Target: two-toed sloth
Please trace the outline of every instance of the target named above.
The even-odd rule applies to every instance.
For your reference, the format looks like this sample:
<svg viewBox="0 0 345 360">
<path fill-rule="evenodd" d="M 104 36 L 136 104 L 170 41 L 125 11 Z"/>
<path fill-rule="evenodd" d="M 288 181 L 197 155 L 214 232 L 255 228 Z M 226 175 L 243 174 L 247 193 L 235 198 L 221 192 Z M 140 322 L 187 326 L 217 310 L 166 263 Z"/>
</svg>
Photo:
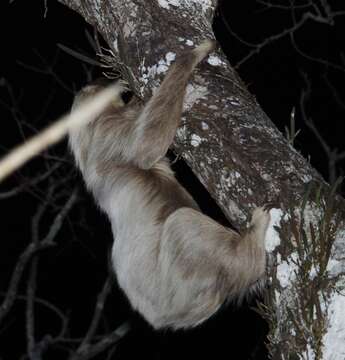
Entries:
<svg viewBox="0 0 345 360">
<path fill-rule="evenodd" d="M 214 314 L 226 300 L 241 298 L 255 282 L 263 276 L 265 269 L 265 251 L 264 240 L 269 218 L 268 212 L 261 208 L 254 210 L 251 223 L 247 231 L 242 235 L 222 226 L 201 212 L 198 206 L 191 196 L 176 180 L 165 155 L 174 138 L 181 116 L 185 89 L 193 70 L 214 48 L 213 41 L 206 41 L 197 47 L 180 55 L 172 65 L 159 88 L 144 106 L 135 96 L 127 105 L 123 102 L 120 95 L 126 89 L 118 82 L 113 102 L 102 114 L 83 127 L 69 133 L 70 145 L 88 188 L 93 194 L 100 207 L 109 217 L 114 237 L 111 258 L 118 282 L 133 306 L 156 328 L 169 327 L 176 329 L 196 326 Z M 98 92 L 102 87 L 98 85 L 88 85 L 77 95 L 74 106 Z"/>
</svg>

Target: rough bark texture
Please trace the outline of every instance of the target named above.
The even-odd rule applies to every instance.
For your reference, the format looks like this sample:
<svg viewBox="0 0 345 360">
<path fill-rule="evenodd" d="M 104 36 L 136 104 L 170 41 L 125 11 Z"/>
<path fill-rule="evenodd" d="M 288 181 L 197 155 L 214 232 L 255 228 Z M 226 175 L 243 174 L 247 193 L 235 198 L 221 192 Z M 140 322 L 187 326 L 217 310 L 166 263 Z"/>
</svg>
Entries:
<svg viewBox="0 0 345 360">
<path fill-rule="evenodd" d="M 286 140 L 268 118 L 234 71 L 220 49 L 200 66 L 187 90 L 183 120 L 174 142 L 174 148 L 185 160 L 233 224 L 240 227 L 245 224 L 253 208 L 268 202 L 280 203 L 283 209 L 299 208 L 309 182 L 324 184 L 322 178 L 310 165 Z M 95 26 L 104 38 L 133 89 L 144 98 L 149 97 L 153 89 L 158 86 L 174 54 L 207 38 L 213 38 L 212 20 L 217 4 L 215 0 L 59 0 L 64 4 L 77 11 L 91 24 Z M 272 283 L 271 292 L 274 296 L 277 317 L 276 328 L 271 331 L 272 351 L 274 358 L 288 358 L 291 354 L 291 337 L 307 336 L 306 342 L 295 345 L 295 358 L 310 358 L 312 353 L 318 358 L 322 358 L 322 340 L 329 325 L 331 309 L 331 294 L 323 303 L 320 337 L 321 344 L 310 341 L 315 334 L 311 331 L 301 334 L 291 315 L 291 311 L 299 311 L 294 299 L 303 304 L 303 298 L 295 295 L 300 292 L 301 280 L 297 277 L 288 277 L 287 283 L 282 284 L 284 273 L 278 266 L 285 265 L 285 270 L 297 272 L 290 268 L 295 255 L 301 259 L 301 274 L 309 276 L 303 262 L 305 257 L 293 244 L 289 247 L 278 245 L 284 237 L 281 233 L 273 251 L 280 256 L 275 262 L 276 267 L 269 269 Z M 341 220 L 331 241 L 336 243 L 326 261 L 326 265 L 332 261 L 337 261 L 338 267 L 332 274 L 333 283 L 340 284 L 345 269 L 344 262 L 345 244 L 344 217 L 345 208 L 343 199 L 338 197 L 334 209 Z M 301 318 L 298 325 L 312 329 L 316 324 Z M 304 224 L 300 224 L 299 235 L 294 234 L 285 237 L 298 241 L 297 237 L 302 238 Z M 321 211 L 312 199 L 309 208 L 315 213 Z M 323 294 L 322 287 L 314 289 L 317 297 Z M 307 217 L 306 222 L 310 241 L 310 229 L 309 222 L 313 221 Z M 319 253 L 315 251 L 315 259 L 311 263 L 317 265 Z M 317 273 L 316 279 L 326 275 Z M 283 325 L 289 323 L 290 330 Z M 344 331 L 339 336 L 343 336 L 345 341 Z"/>
<path fill-rule="evenodd" d="M 232 68 L 223 53 L 219 50 L 210 60 L 199 67 L 188 90 L 185 115 L 174 145 L 176 151 L 181 154 L 234 225 L 243 225 L 254 207 L 268 201 L 283 202 L 292 197 L 299 198 L 305 193 L 306 183 L 313 180 L 321 181 L 321 177 L 310 165 L 285 139 L 264 113 Z M 195 1 L 116 0 L 98 1 L 62 0 L 62 2 L 80 13 L 88 22 L 96 27 L 103 36 L 112 51 L 125 66 L 132 86 L 146 99 L 164 76 L 164 67 L 167 63 L 166 56 L 169 52 L 177 53 L 189 46 L 193 46 L 206 38 L 213 38 L 212 20 L 216 5 L 216 0 Z"/>
</svg>

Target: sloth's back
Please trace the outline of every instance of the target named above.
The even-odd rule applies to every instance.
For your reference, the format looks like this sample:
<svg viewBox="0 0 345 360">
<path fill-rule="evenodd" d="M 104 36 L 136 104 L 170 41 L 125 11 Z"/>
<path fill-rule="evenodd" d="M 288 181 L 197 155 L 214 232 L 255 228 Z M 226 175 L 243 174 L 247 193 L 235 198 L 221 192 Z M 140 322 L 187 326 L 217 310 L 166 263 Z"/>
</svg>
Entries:
<svg viewBox="0 0 345 360">
<path fill-rule="evenodd" d="M 133 167 L 119 168 L 113 185 L 116 189 L 111 199 L 107 213 L 111 220 L 114 237 L 114 242 L 112 252 L 112 263 L 120 286 L 128 296 L 134 308 L 139 309 L 152 319 L 157 315 L 157 308 L 159 304 L 152 302 L 158 298 L 152 295 L 160 292 L 161 285 L 159 255 L 161 244 L 161 238 L 165 221 L 171 214 L 180 208 L 187 207 L 198 209 L 197 205 L 191 196 L 176 180 L 166 159 L 159 161 L 152 169 L 144 170 Z"/>
</svg>

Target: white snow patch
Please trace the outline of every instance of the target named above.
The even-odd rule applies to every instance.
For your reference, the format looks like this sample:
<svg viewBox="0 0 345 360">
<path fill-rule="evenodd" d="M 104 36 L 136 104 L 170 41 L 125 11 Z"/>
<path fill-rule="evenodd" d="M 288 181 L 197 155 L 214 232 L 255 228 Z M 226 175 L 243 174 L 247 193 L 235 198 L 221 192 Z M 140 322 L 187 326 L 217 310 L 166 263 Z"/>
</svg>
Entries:
<svg viewBox="0 0 345 360">
<path fill-rule="evenodd" d="M 281 295 L 279 291 L 276 290 L 274 291 L 275 295 L 275 303 L 278 304 L 280 303 L 280 297 Z"/>
<path fill-rule="evenodd" d="M 130 37 L 128 36 L 134 35 L 136 31 L 136 27 L 134 22 L 130 20 L 128 20 L 128 21 L 124 23 L 123 28 L 123 33 L 125 38 Z"/>
<path fill-rule="evenodd" d="M 256 126 L 253 124 L 242 124 L 241 126 L 249 129 L 253 128 Z M 251 139 L 255 141 L 255 140 L 251 135 Z"/>
<path fill-rule="evenodd" d="M 172 52 L 168 52 L 165 57 L 166 57 L 167 64 L 170 65 L 171 62 L 175 60 L 176 56 L 176 54 Z"/>
<path fill-rule="evenodd" d="M 156 73 L 159 74 L 161 74 L 167 72 L 168 68 L 168 66 L 164 63 L 159 63 L 156 69 Z"/>
<path fill-rule="evenodd" d="M 316 275 L 317 276 L 319 273 L 319 264 L 315 264 L 317 265 L 316 268 L 314 264 L 313 263 L 309 272 L 309 277 L 310 279 L 314 279 Z"/>
<path fill-rule="evenodd" d="M 191 145 L 194 147 L 198 147 L 202 141 L 202 138 L 195 134 L 192 134 L 191 139 Z"/>
<path fill-rule="evenodd" d="M 341 272 L 345 271 L 345 267 L 344 262 L 333 258 L 330 258 L 327 265 L 327 270 L 331 276 L 336 276 L 340 274 Z"/>
<path fill-rule="evenodd" d="M 118 52 L 119 51 L 118 46 L 118 41 L 116 38 L 113 42 L 113 46 L 115 51 Z"/>
<path fill-rule="evenodd" d="M 187 139 L 186 138 L 186 132 L 187 130 L 185 125 L 181 126 L 177 129 L 177 136 L 183 140 Z"/>
<path fill-rule="evenodd" d="M 297 267 L 296 262 L 298 258 L 298 257 L 297 253 L 291 253 L 287 260 L 279 263 L 277 267 L 277 279 L 282 287 L 284 288 L 288 287 L 295 278 L 296 274 Z M 280 255 L 276 258 L 280 260 Z"/>
<path fill-rule="evenodd" d="M 201 6 L 203 12 L 205 12 L 210 8 L 212 7 L 212 1 L 210 0 L 158 0 L 158 4 L 163 8 L 169 10 L 171 5 L 176 7 L 180 7 L 182 5 L 189 7 L 193 5 Z"/>
<path fill-rule="evenodd" d="M 183 110 L 185 111 L 191 109 L 195 103 L 196 103 L 201 99 L 205 99 L 208 92 L 207 87 L 199 85 L 192 84 L 188 84 L 186 90 L 186 94 L 184 99 L 184 103 Z"/>
<path fill-rule="evenodd" d="M 147 66 L 141 65 L 140 71 L 142 74 L 141 78 L 139 80 L 145 84 L 147 84 L 149 80 L 149 78 L 153 79 L 157 75 L 167 72 L 172 61 L 174 61 L 176 57 L 176 54 L 172 52 L 168 52 L 165 56 L 165 59 L 160 59 L 157 64 L 156 64 L 152 66 L 145 67 Z"/>
<path fill-rule="evenodd" d="M 158 0 L 158 4 L 163 8 L 168 9 L 170 9 L 170 5 L 176 6 L 176 7 L 180 6 L 180 0 Z"/>
<path fill-rule="evenodd" d="M 304 183 L 309 183 L 312 179 L 311 175 L 302 175 L 302 176 L 301 178 Z"/>
<path fill-rule="evenodd" d="M 172 61 L 174 61 L 176 57 L 176 54 L 172 52 L 169 52 L 165 55 L 165 59 L 160 59 L 157 66 L 156 71 L 157 74 L 161 74 L 167 72 Z"/>
<path fill-rule="evenodd" d="M 142 66 L 140 71 L 142 74 L 141 78 L 139 79 L 140 81 L 145 83 L 146 84 L 148 83 L 148 79 L 151 77 L 155 77 L 154 76 L 156 73 L 156 65 L 155 65 L 151 67 Z"/>
<path fill-rule="evenodd" d="M 186 42 L 184 43 L 188 46 L 193 46 L 194 44 L 194 42 L 192 40 L 186 39 L 182 37 L 178 37 L 178 41 L 182 42 Z"/>
<path fill-rule="evenodd" d="M 212 8 L 212 0 L 183 0 L 188 4 L 193 3 L 198 5 L 199 6 L 201 5 L 203 13 L 204 11 L 205 13 L 208 9 Z"/>
<path fill-rule="evenodd" d="M 218 56 L 214 55 L 210 55 L 207 60 L 208 63 L 213 66 L 218 66 L 225 65 L 225 62 L 221 60 Z"/>
<path fill-rule="evenodd" d="M 339 230 L 336 236 L 336 238 L 335 242 L 343 242 L 345 239 L 345 229 L 340 229 L 342 230 Z"/>
<path fill-rule="evenodd" d="M 262 179 L 264 179 L 266 181 L 271 181 L 272 180 L 270 175 L 268 174 L 262 173 L 261 175 Z"/>
<path fill-rule="evenodd" d="M 333 246 L 332 252 L 333 252 L 335 257 L 338 258 L 345 258 L 345 228 L 341 228 L 342 229 L 338 229 L 337 232 L 335 240 Z M 342 227 L 344 227 L 345 224 L 342 224 Z M 345 263 L 344 266 L 345 268 Z"/>
<path fill-rule="evenodd" d="M 338 293 L 334 292 L 332 296 L 328 305 L 328 329 L 323 339 L 323 360 L 345 360 L 345 296 Z"/>
<path fill-rule="evenodd" d="M 265 247 L 267 252 L 272 252 L 274 251 L 276 247 L 280 245 L 280 238 L 278 233 L 275 229 L 274 226 L 280 226 L 280 222 L 283 216 L 283 211 L 280 209 L 272 208 L 270 211 L 270 221 L 266 234 L 265 243 Z"/>
<path fill-rule="evenodd" d="M 207 123 L 203 121 L 201 123 L 202 130 L 204 130 L 204 131 L 209 129 L 209 127 Z"/>
<path fill-rule="evenodd" d="M 306 350 L 302 355 L 301 359 L 306 360 L 315 360 L 315 354 L 310 344 L 308 342 L 306 345 Z"/>
<path fill-rule="evenodd" d="M 234 97 L 230 97 L 229 100 L 230 100 L 230 104 L 235 106 L 239 106 L 240 105 L 240 101 L 236 98 Z"/>
<path fill-rule="evenodd" d="M 323 214 L 323 210 L 315 205 L 314 203 L 308 202 L 307 202 L 303 212 L 304 219 L 306 227 L 306 230 L 309 231 L 309 226 L 310 222 L 316 229 L 318 227 L 320 219 L 322 218 Z"/>
</svg>

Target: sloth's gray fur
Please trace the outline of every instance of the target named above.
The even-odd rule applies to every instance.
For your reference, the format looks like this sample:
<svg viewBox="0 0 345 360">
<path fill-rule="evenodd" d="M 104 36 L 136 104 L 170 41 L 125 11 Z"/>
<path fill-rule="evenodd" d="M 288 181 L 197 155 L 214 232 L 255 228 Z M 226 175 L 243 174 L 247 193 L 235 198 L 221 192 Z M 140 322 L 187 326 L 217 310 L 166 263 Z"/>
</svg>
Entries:
<svg viewBox="0 0 345 360">
<path fill-rule="evenodd" d="M 114 237 L 112 252 L 112 262 L 119 284 L 133 305 L 155 328 L 168 327 L 177 329 L 196 326 L 213 315 L 226 300 L 241 298 L 255 282 L 263 276 L 265 269 L 265 253 L 264 240 L 269 218 L 268 212 L 261 208 L 255 209 L 249 230 L 242 235 L 222 226 L 200 212 L 194 200 L 176 180 L 165 155 L 172 142 L 181 117 L 185 88 L 195 66 L 213 50 L 214 42 L 206 41 L 199 46 L 179 56 L 168 72 L 159 89 L 145 106 L 135 98 L 125 105 L 119 96 L 114 99 L 113 104 L 104 110 L 103 114 L 88 124 L 70 133 L 70 145 L 88 188 L 93 194 L 100 207 L 109 216 Z M 74 106 L 99 91 L 100 85 L 88 85 L 77 95 Z M 117 86 L 124 87 L 119 81 Z"/>
</svg>

